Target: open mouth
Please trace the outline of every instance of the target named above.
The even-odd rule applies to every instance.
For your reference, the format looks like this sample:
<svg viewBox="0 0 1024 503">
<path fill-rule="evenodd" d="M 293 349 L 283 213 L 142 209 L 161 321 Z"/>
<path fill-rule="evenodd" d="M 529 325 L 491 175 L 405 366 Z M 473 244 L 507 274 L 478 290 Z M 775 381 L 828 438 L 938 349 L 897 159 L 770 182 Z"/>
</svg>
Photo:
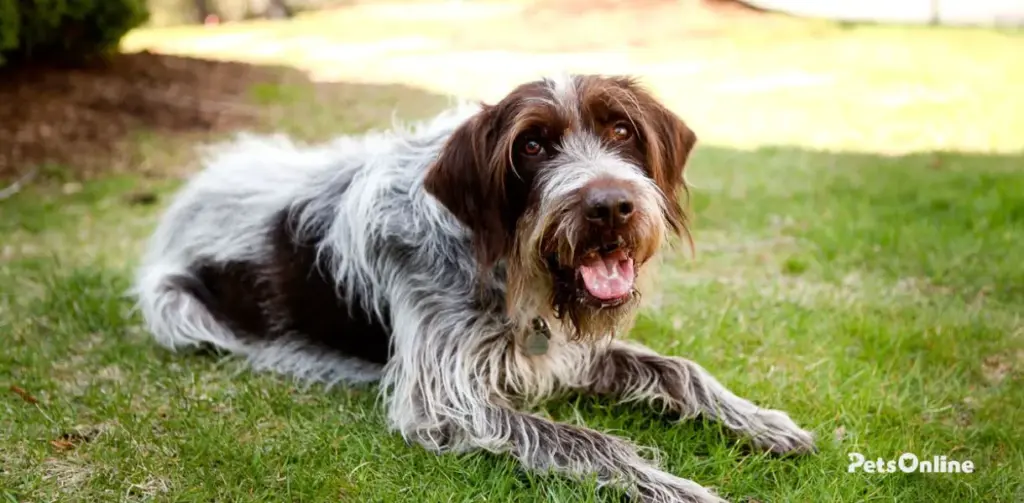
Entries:
<svg viewBox="0 0 1024 503">
<path fill-rule="evenodd" d="M 633 293 L 636 276 L 634 262 L 625 249 L 618 248 L 607 252 L 593 251 L 584 256 L 576 270 L 579 279 L 582 284 L 582 289 L 589 298 L 605 307 L 620 305 L 630 299 Z"/>
</svg>

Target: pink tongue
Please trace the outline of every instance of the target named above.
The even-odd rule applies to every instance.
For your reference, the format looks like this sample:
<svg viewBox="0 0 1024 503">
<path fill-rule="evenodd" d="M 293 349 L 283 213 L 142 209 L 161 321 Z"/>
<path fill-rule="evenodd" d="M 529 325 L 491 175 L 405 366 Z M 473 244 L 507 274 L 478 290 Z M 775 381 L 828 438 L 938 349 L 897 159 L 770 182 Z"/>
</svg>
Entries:
<svg viewBox="0 0 1024 503">
<path fill-rule="evenodd" d="M 586 288 L 590 295 L 601 300 L 611 300 L 620 298 L 630 293 L 633 287 L 635 276 L 633 260 L 620 251 L 606 256 L 595 256 L 586 260 L 579 268 Z"/>
</svg>

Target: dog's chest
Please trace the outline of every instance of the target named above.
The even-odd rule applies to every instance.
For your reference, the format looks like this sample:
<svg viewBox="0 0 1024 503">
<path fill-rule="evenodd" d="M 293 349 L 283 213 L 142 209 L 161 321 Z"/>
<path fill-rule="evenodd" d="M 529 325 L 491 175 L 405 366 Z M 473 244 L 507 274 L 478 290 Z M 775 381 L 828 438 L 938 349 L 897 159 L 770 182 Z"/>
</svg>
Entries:
<svg viewBox="0 0 1024 503">
<path fill-rule="evenodd" d="M 560 325 L 549 323 L 540 318 L 536 318 L 517 336 L 510 350 L 512 354 L 511 363 L 513 367 L 509 369 L 510 387 L 529 402 L 530 396 L 550 396 L 560 389 L 573 386 L 588 368 L 596 348 L 593 343 L 573 340 L 569 337 L 569 332 Z"/>
</svg>

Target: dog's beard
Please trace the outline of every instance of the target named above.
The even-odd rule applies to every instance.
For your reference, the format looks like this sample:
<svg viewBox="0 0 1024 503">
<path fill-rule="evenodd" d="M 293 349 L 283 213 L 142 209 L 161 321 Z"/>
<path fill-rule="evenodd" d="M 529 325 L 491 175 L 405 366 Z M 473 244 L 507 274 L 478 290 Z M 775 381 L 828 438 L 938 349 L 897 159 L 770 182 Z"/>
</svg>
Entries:
<svg viewBox="0 0 1024 503">
<path fill-rule="evenodd" d="M 552 278 L 548 303 L 555 318 L 563 322 L 574 340 L 596 340 L 612 336 L 631 321 L 640 303 L 641 295 L 635 284 L 638 267 L 627 250 L 619 249 L 603 253 L 595 251 L 580 261 L 578 266 L 563 266 L 555 256 L 549 256 L 546 262 L 546 273 Z"/>
<path fill-rule="evenodd" d="M 611 234 L 597 234 L 575 215 L 572 205 L 565 205 L 548 214 L 528 212 L 517 226 L 517 234 L 508 265 L 507 299 L 510 314 L 525 324 L 538 315 L 562 326 L 562 332 L 577 341 L 595 341 L 613 336 L 628 328 L 633 321 L 641 303 L 640 277 L 642 271 L 664 241 L 665 223 L 658 218 L 659 212 L 649 210 L 637 215 L 631 226 Z"/>
<path fill-rule="evenodd" d="M 508 265 L 508 300 L 511 314 L 525 323 L 532 317 L 540 315 L 562 326 L 562 332 L 575 341 L 595 341 L 613 336 L 631 323 L 640 304 L 641 296 L 636 281 L 643 263 L 637 261 L 630 249 L 624 246 L 616 249 L 592 249 L 578 257 L 559 255 L 556 250 L 540 255 L 536 253 L 513 256 Z M 531 251 L 539 251 L 540 246 L 525 248 Z"/>
</svg>

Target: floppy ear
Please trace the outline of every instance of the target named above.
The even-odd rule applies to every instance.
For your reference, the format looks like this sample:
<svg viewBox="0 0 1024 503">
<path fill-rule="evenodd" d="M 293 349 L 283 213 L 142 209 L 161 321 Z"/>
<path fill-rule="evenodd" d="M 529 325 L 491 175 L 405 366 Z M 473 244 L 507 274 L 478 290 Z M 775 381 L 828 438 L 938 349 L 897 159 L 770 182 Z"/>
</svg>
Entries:
<svg viewBox="0 0 1024 503">
<path fill-rule="evenodd" d="M 449 138 L 438 157 L 428 170 L 424 182 L 424 189 L 434 197 L 471 231 L 474 249 L 481 269 L 489 267 L 508 253 L 512 244 L 514 230 L 506 217 L 507 197 L 505 192 L 506 160 L 499 145 L 502 140 L 496 110 L 492 107 L 486 107 L 455 131 Z"/>
<path fill-rule="evenodd" d="M 686 216 L 681 198 L 688 190 L 683 176 L 686 163 L 691 152 L 697 141 L 696 134 L 675 114 L 646 93 L 641 92 L 642 98 L 638 100 L 641 105 L 643 118 L 642 123 L 644 139 L 647 145 L 647 162 L 656 183 L 662 191 L 666 199 L 667 219 L 673 231 L 680 234 L 686 229 Z"/>
</svg>

